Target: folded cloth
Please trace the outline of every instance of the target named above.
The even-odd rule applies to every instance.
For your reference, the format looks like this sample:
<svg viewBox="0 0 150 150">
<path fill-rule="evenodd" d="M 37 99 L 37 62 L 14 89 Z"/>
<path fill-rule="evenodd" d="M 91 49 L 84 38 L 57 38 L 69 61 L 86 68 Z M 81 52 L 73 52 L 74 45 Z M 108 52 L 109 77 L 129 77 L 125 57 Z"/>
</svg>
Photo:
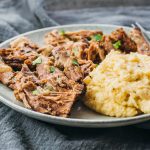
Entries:
<svg viewBox="0 0 150 150">
<path fill-rule="evenodd" d="M 50 150 L 79 150 L 90 149 L 88 150 L 102 149 L 106 150 L 111 149 L 149 149 L 150 145 L 149 140 L 149 133 L 134 127 L 133 126 L 107 129 L 86 129 L 66 127 L 42 122 L 25 116 L 15 111 L 0 103 L 0 149 L 5 150 L 9 149 L 14 150 L 21 150 L 30 149 L 41 150 L 45 149 Z M 77 10 L 73 9 L 74 3 L 69 10 L 51 10 L 52 4 L 48 5 L 51 1 L 35 0 L 0 0 L 0 42 L 7 40 L 9 38 L 21 33 L 32 30 L 45 27 L 65 24 L 88 23 L 99 23 L 112 24 L 125 25 L 130 26 L 130 24 L 136 21 L 140 22 L 146 29 L 150 29 L 150 21 L 149 17 L 150 13 L 150 6 L 138 7 L 103 7 L 84 9 L 79 9 Z M 64 2 L 61 0 L 57 0 L 60 4 Z"/>
</svg>

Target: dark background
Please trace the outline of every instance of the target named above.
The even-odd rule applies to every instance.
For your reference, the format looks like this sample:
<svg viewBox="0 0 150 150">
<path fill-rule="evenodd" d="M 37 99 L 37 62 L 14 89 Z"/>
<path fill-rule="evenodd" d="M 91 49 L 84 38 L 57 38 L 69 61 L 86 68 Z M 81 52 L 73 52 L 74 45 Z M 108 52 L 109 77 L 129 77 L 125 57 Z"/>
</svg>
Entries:
<svg viewBox="0 0 150 150">
<path fill-rule="evenodd" d="M 0 42 L 4 41 L 9 38 L 21 33 L 40 28 L 58 25 L 82 23 L 99 23 L 123 25 L 129 26 L 136 21 L 142 24 L 146 29 L 150 30 L 150 0 L 77 0 L 0 0 Z M 15 111 L 0 103 L 0 149 L 5 150 L 23 150 L 27 149 L 40 150 L 46 149 L 55 150 L 116 150 L 126 150 L 130 149 L 141 150 L 146 150 L 150 149 L 150 131 L 140 128 L 142 126 L 131 126 L 114 128 L 92 129 L 66 127 L 52 124 L 48 124 L 25 116 Z"/>
</svg>

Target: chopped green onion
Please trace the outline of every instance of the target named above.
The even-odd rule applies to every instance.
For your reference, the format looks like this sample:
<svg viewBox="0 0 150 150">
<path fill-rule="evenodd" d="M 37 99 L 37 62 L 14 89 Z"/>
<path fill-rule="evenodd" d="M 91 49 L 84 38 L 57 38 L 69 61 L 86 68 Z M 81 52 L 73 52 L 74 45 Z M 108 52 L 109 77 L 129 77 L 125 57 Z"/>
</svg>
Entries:
<svg viewBox="0 0 150 150">
<path fill-rule="evenodd" d="M 63 29 L 59 31 L 59 35 L 64 36 L 65 35 L 65 31 Z"/>
<path fill-rule="evenodd" d="M 72 64 L 79 66 L 79 64 L 77 60 L 75 59 L 73 59 L 72 62 Z"/>
<path fill-rule="evenodd" d="M 32 65 L 41 64 L 42 63 L 42 59 L 39 57 L 33 61 L 32 64 Z"/>
<path fill-rule="evenodd" d="M 98 34 L 94 35 L 92 38 L 93 40 L 98 42 L 99 41 L 102 39 L 102 35 Z"/>
<path fill-rule="evenodd" d="M 121 41 L 119 40 L 113 44 L 113 46 L 115 49 L 119 49 L 121 45 Z"/>
<path fill-rule="evenodd" d="M 55 67 L 51 66 L 50 69 L 50 73 L 54 73 L 55 71 Z"/>
<path fill-rule="evenodd" d="M 37 90 L 35 90 L 33 91 L 32 92 L 33 95 L 38 95 L 39 93 L 39 91 Z"/>
<path fill-rule="evenodd" d="M 78 48 L 73 48 L 73 50 L 72 50 L 76 57 L 79 53 L 79 52 Z"/>
</svg>

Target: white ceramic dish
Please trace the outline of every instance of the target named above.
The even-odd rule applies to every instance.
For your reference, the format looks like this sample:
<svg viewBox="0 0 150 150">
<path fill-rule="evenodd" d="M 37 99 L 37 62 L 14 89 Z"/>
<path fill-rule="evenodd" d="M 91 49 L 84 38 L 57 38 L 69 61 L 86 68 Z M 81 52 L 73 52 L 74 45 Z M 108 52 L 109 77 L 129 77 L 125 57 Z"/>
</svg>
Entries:
<svg viewBox="0 0 150 150">
<path fill-rule="evenodd" d="M 80 102 L 76 103 L 73 108 L 73 109 L 69 118 L 67 118 L 57 117 L 40 113 L 30 110 L 24 107 L 21 103 L 16 100 L 13 94 L 13 91 L 1 84 L 0 85 L 0 101 L 6 105 L 17 111 L 26 115 L 33 118 L 47 122 L 52 123 L 70 126 L 81 127 L 109 127 L 122 126 L 134 124 L 150 120 L 150 114 L 145 114 L 133 117 L 125 118 L 118 118 L 110 117 L 98 114 L 92 111 L 87 108 Z M 121 26 L 109 25 L 89 24 L 84 25 L 84 24 L 80 25 L 71 25 L 52 27 L 46 28 L 33 31 L 23 34 L 8 40 L 0 44 L 0 48 L 8 47 L 9 43 L 16 38 L 21 37 L 19 36 L 24 36 L 28 37 L 34 42 L 42 45 L 43 43 L 43 38 L 44 34 L 54 29 L 63 29 L 67 31 L 79 30 L 84 29 L 89 29 L 93 30 L 97 29 L 101 30 L 106 34 L 107 34 Z M 127 32 L 131 29 L 127 27 L 123 27 Z M 150 35 L 149 31 L 148 34 Z"/>
</svg>

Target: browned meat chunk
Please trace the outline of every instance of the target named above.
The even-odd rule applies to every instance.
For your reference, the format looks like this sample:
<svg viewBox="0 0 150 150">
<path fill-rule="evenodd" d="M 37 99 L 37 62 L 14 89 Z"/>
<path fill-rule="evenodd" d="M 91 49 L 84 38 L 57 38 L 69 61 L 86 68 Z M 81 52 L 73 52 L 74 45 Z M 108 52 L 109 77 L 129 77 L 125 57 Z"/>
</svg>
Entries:
<svg viewBox="0 0 150 150">
<path fill-rule="evenodd" d="M 76 66 L 71 66 L 67 68 L 65 68 L 64 72 L 66 76 L 70 79 L 74 81 L 78 81 L 82 79 L 83 77 L 83 75 L 80 67 Z"/>
<path fill-rule="evenodd" d="M 27 49 L 27 47 L 32 49 L 36 49 L 34 50 L 38 49 L 38 47 L 35 43 L 31 42 L 28 38 L 24 37 L 23 37 L 16 39 L 10 43 L 10 47 L 13 49 L 20 50 L 20 49 L 24 49 L 26 47 Z"/>
<path fill-rule="evenodd" d="M 67 51 L 63 48 L 58 47 L 52 50 L 52 55 L 54 56 L 55 60 L 54 66 L 59 67 L 57 68 L 61 68 L 61 69 L 68 78 L 74 81 L 82 81 L 83 79 L 95 66 L 92 62 L 92 61 L 84 59 L 85 60 L 80 59 L 77 57 L 73 55 L 72 56 L 72 51 L 67 50 Z M 97 47 L 96 48 L 98 49 L 98 46 L 96 45 Z M 97 51 L 98 55 L 100 54 Z M 92 47 L 89 48 L 92 49 Z M 91 55 L 93 54 L 88 54 Z M 89 65 L 84 65 L 87 64 Z M 89 51 L 91 51 L 90 49 Z M 87 68 L 89 69 L 86 69 Z"/>
<path fill-rule="evenodd" d="M 105 57 L 105 53 L 106 53 L 104 48 L 103 48 L 100 46 L 101 42 L 100 43 L 98 42 L 90 42 L 90 44 L 89 48 L 87 52 L 87 60 L 91 60 L 92 62 L 97 63 L 101 62 Z"/>
<path fill-rule="evenodd" d="M 51 45 L 46 45 L 41 47 L 36 51 L 39 53 L 45 56 L 49 57 L 51 54 L 53 48 L 55 48 Z"/>
<path fill-rule="evenodd" d="M 134 42 L 135 40 L 135 42 L 137 45 L 137 51 L 142 54 L 144 54 L 150 56 L 150 45 L 148 41 L 146 41 L 140 30 L 137 28 L 136 28 L 132 29 L 132 31 L 130 33 L 130 37 L 131 37 Z"/>
<path fill-rule="evenodd" d="M 54 55 L 55 61 L 54 65 L 57 67 L 62 68 L 60 69 L 64 70 L 65 75 L 70 79 L 74 81 L 78 81 L 84 78 L 84 77 L 82 73 L 79 65 L 77 61 L 75 56 L 71 56 L 71 51 L 65 51 L 64 49 L 58 48 L 57 49 L 53 49 L 52 53 L 53 57 Z"/>
<path fill-rule="evenodd" d="M 26 97 L 27 100 L 29 105 L 33 110 L 43 113 L 45 113 L 57 116 L 66 117 L 67 117 L 70 112 L 71 109 L 76 97 L 76 93 L 75 95 L 72 91 L 62 92 L 51 92 L 47 95 L 41 94 L 34 95 L 31 91 L 32 90 L 27 88 L 32 86 L 29 83 L 26 89 L 24 89 L 24 90 Z"/>
<path fill-rule="evenodd" d="M 7 49 L 1 49 L 0 52 L 0 56 L 3 58 L 4 62 L 10 66 L 15 70 L 20 70 L 22 66 L 22 65 L 26 60 L 26 62 L 30 67 L 31 65 L 32 60 L 34 60 L 37 56 L 38 55 L 37 51 L 38 47 L 33 43 L 26 38 L 22 37 L 24 38 L 21 38 L 17 39 L 12 42 L 11 43 L 11 48 Z"/>
<path fill-rule="evenodd" d="M 0 80 L 3 84 L 8 85 L 11 83 L 11 79 L 13 78 L 14 74 L 13 72 L 2 72 L 4 73 L 0 73 Z"/>
<path fill-rule="evenodd" d="M 59 91 L 64 91 L 70 89 L 74 91 L 77 91 L 77 89 L 75 89 L 76 85 L 81 86 L 82 88 L 82 90 L 77 92 L 77 93 L 81 93 L 83 89 L 83 85 L 81 85 L 75 82 L 75 80 L 71 80 L 67 78 L 63 72 L 64 71 L 62 71 L 56 67 L 51 65 L 49 62 L 47 57 L 42 56 L 41 59 L 42 59 L 42 63 L 41 64 L 37 64 L 36 71 L 37 69 L 37 74 L 39 78 L 40 79 L 42 80 L 43 79 L 47 81 L 51 85 L 54 90 Z"/>
<path fill-rule="evenodd" d="M 52 52 L 53 57 L 54 55 L 55 61 L 55 66 L 64 69 L 62 68 L 69 67 L 72 63 L 72 58 L 70 57 L 71 55 L 70 56 L 70 51 L 66 51 L 65 49 L 60 47 L 57 47 L 53 49 Z"/>
<path fill-rule="evenodd" d="M 12 68 L 4 63 L 1 57 L 0 58 L 0 82 L 1 82 L 6 85 L 9 85 L 13 76 L 14 76 L 14 71 L 13 73 Z"/>
<path fill-rule="evenodd" d="M 98 64 L 94 64 L 91 60 L 86 61 L 88 60 L 80 60 L 78 61 L 81 67 L 81 70 L 84 75 L 85 78 Z"/>
<path fill-rule="evenodd" d="M 98 34 L 102 35 L 103 33 L 101 31 L 85 30 L 73 32 L 66 32 L 62 30 L 58 31 L 59 30 L 54 30 L 50 32 L 45 35 L 45 43 L 48 44 L 55 46 L 56 46 L 64 44 L 66 45 L 69 41 L 77 42 L 78 41 L 82 41 L 91 40 L 92 36 Z"/>
<path fill-rule="evenodd" d="M 124 28 L 120 28 L 120 29 L 115 30 L 117 31 L 112 32 L 110 36 L 109 37 L 113 44 L 114 44 L 119 41 L 120 41 L 120 46 L 119 44 L 117 45 L 118 49 L 119 49 L 124 52 L 127 53 L 131 52 L 135 52 L 137 51 L 137 47 L 135 42 L 127 35 L 123 29 Z M 115 49 L 115 46 L 114 47 Z"/>
<path fill-rule="evenodd" d="M 106 57 L 106 53 L 107 55 L 111 50 L 115 50 L 115 47 L 114 49 L 112 41 L 109 36 L 104 36 L 104 37 L 101 43 L 100 42 L 100 47 L 103 52 L 104 52 L 104 53 Z"/>
<path fill-rule="evenodd" d="M 17 99 L 23 101 L 26 107 L 31 108 L 39 112 L 46 113 L 53 115 L 65 117 L 67 117 L 70 112 L 72 106 L 77 97 L 78 93 L 79 95 L 83 89 L 83 86 L 78 84 L 73 81 L 68 80 L 64 75 L 59 69 L 55 68 L 55 72 L 51 73 L 47 70 L 48 63 L 46 63 L 47 59 L 43 57 L 42 62 L 44 63 L 37 65 L 37 73 L 39 77 L 39 79 L 36 77 L 34 73 L 30 71 L 28 67 L 25 65 L 23 66 L 21 71 L 15 76 L 15 80 L 13 88 L 14 88 L 14 92 Z M 57 81 L 59 76 L 60 80 L 61 81 Z M 42 66 L 42 71 L 41 69 Z"/>
</svg>

